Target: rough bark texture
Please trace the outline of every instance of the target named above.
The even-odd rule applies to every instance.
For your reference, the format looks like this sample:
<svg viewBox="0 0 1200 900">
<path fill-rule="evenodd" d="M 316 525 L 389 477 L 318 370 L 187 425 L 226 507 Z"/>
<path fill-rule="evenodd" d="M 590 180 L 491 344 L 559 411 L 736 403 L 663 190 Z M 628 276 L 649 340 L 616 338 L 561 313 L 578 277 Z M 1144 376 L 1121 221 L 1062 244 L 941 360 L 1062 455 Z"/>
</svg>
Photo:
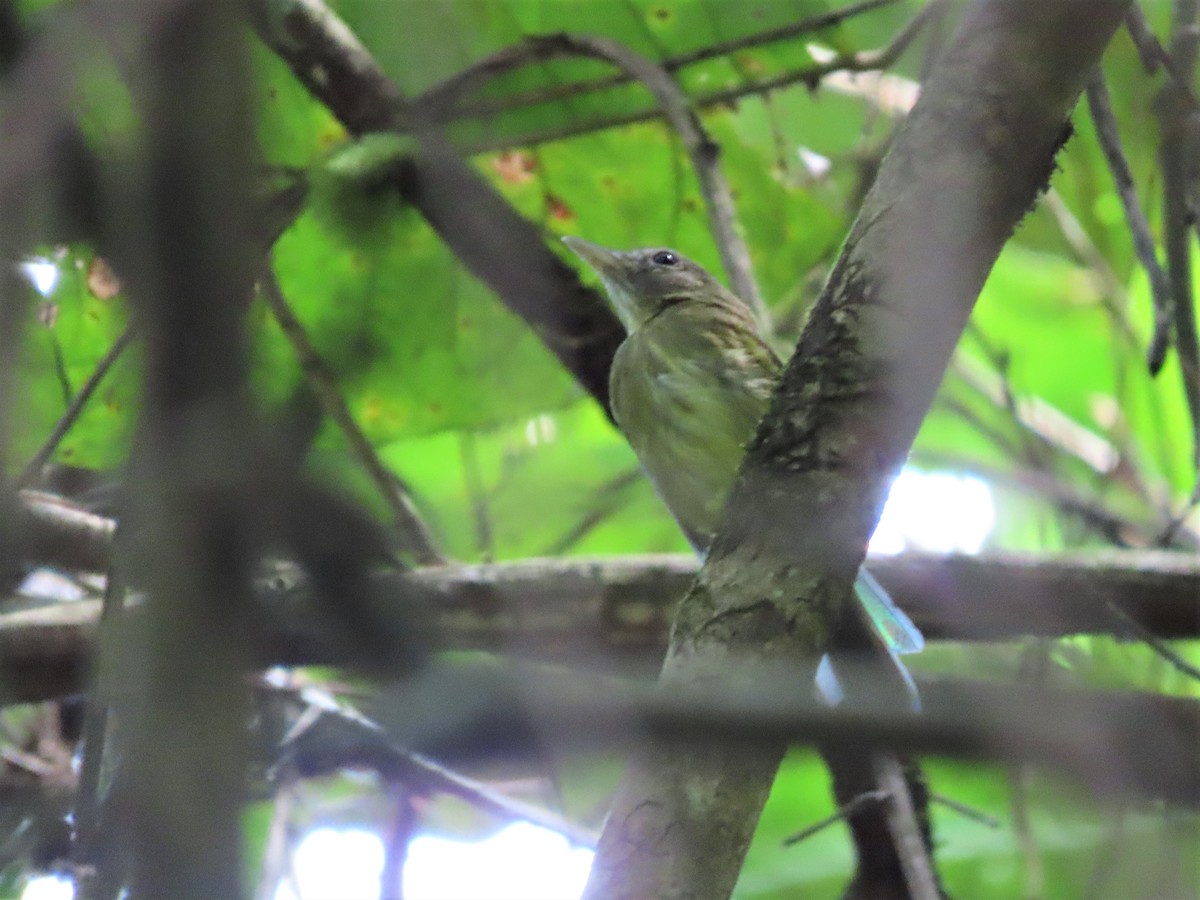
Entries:
<svg viewBox="0 0 1200 900">
<path fill-rule="evenodd" d="M 677 616 L 662 680 L 669 684 L 695 686 L 738 678 L 731 662 L 740 654 L 763 660 L 820 655 L 858 565 L 892 475 L 904 459 L 986 276 L 1004 243 L 1049 177 L 1070 110 L 1130 3 L 1116 0 L 978 0 L 970 8 L 883 165 L 748 454 L 710 558 Z M 782 752 L 782 746 L 740 751 L 694 749 L 651 745 L 635 759 L 615 801 L 585 896 L 589 898 L 716 898 L 730 894 Z"/>
</svg>

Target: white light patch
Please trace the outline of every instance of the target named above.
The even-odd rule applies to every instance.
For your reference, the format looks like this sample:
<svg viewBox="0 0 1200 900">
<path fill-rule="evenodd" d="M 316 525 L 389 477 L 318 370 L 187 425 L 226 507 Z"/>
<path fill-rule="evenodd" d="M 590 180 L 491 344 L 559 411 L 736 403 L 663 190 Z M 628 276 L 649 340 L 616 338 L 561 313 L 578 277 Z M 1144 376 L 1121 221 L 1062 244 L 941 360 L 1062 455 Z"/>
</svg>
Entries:
<svg viewBox="0 0 1200 900">
<path fill-rule="evenodd" d="M 86 594 L 79 582 L 70 578 L 50 568 L 42 567 L 29 572 L 18 587 L 16 593 L 21 596 L 59 601 L 77 601 L 85 598 Z"/>
<path fill-rule="evenodd" d="M 480 841 L 460 841 L 432 835 L 420 835 L 409 843 L 403 874 L 402 896 L 409 900 L 571 900 L 581 895 L 593 857 L 593 850 L 573 846 L 560 834 L 526 823 L 514 823 Z M 300 844 L 294 856 L 296 891 L 285 881 L 276 891 L 275 900 L 302 900 L 332 897 L 348 900 L 379 900 L 384 848 L 378 835 L 367 831 L 323 828 L 310 833 Z"/>
<path fill-rule="evenodd" d="M 590 849 L 574 847 L 561 835 L 528 823 L 513 823 L 483 841 L 466 843 L 428 835 L 416 838 L 410 845 L 404 873 L 403 896 L 408 900 L 460 900 L 467 897 L 477 900 L 564 900 L 580 897 L 594 856 Z"/>
<path fill-rule="evenodd" d="M 57 265 L 50 260 L 43 258 L 34 258 L 20 264 L 19 268 L 22 273 L 42 296 L 48 296 L 52 293 L 60 278 L 60 273 Z"/>
<path fill-rule="evenodd" d="M 347 829 L 319 828 L 307 834 L 293 854 L 293 868 L 298 895 L 286 879 L 276 891 L 275 900 L 299 900 L 303 898 L 338 898 L 342 900 L 380 900 L 380 883 L 384 862 L 383 844 L 377 834 L 361 829 Z"/>
<path fill-rule="evenodd" d="M 949 473 L 926 473 L 904 468 L 894 483 L 869 548 L 872 553 L 893 554 L 909 549 L 941 553 L 961 552 L 971 554 L 979 552 L 995 525 L 995 508 L 989 485 L 976 477 Z"/>
<path fill-rule="evenodd" d="M 557 427 L 553 417 L 543 414 L 528 420 L 525 427 L 525 436 L 528 443 L 532 446 L 552 442 L 557 437 Z"/>
<path fill-rule="evenodd" d="M 837 52 L 831 48 L 814 42 L 805 44 L 805 48 L 811 58 L 818 64 L 828 64 L 837 58 Z"/>
<path fill-rule="evenodd" d="M 806 147 L 801 146 L 796 150 L 800 161 L 810 176 L 815 179 L 823 178 L 831 171 L 832 163 L 829 158 Z"/>
<path fill-rule="evenodd" d="M 20 896 L 21 900 L 73 900 L 75 894 L 73 882 L 68 879 L 57 876 L 40 876 L 29 880 Z"/>
</svg>

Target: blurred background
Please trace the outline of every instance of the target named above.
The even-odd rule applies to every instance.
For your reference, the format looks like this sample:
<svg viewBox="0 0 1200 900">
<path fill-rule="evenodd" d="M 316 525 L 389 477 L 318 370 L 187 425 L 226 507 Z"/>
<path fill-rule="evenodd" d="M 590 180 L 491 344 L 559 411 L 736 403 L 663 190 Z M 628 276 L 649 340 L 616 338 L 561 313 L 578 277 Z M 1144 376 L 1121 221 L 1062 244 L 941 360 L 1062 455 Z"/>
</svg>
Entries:
<svg viewBox="0 0 1200 900">
<path fill-rule="evenodd" d="M 0 298 L 4 598 L 0 596 L 0 895 L 33 899 L 119 895 L 123 885 L 191 877 L 166 854 L 139 863 L 148 836 L 228 834 L 214 860 L 243 861 L 239 890 L 259 898 L 576 898 L 625 755 L 614 745 L 500 753 L 469 737 L 448 756 L 418 757 L 367 708 L 377 688 L 427 668 L 534 658 L 532 680 L 553 685 L 559 670 L 646 682 L 662 655 L 671 608 L 696 569 L 686 541 L 607 414 L 606 366 L 621 334 L 558 237 L 576 234 L 615 248 L 673 246 L 728 281 L 695 153 L 643 84 L 556 41 L 555 34 L 601 36 L 658 64 L 715 145 L 777 351 L 788 358 L 882 158 L 963 13 L 959 2 L 379 0 L 140 4 L 0 0 L 0 259 L 12 269 Z M 1110 45 L 1047 187 L 997 261 L 872 541 L 879 576 L 931 639 L 909 664 L 918 678 L 1076 689 L 1150 703 L 1135 743 L 1157 744 L 1156 700 L 1176 701 L 1170 744 L 1196 722 L 1200 626 L 1197 443 L 1200 403 L 1192 282 L 1197 212 L 1196 2 L 1143 0 Z M 937 870 L 949 895 L 961 897 L 1184 897 L 1200 895 L 1200 791 L 1149 790 L 1137 771 L 1102 795 L 1070 772 L 1004 755 L 967 761 L 952 749 L 927 757 Z M 838 811 L 821 757 L 799 745 L 786 758 L 738 881 L 741 898 L 839 897 L 855 870 L 855 848 L 839 820 L 788 847 L 781 842 Z M 407 735 L 479 713 L 446 699 Z M 187 770 L 194 792 L 138 794 Z M 226 812 L 202 831 L 207 783 Z M 1103 726 L 1073 738 L 1103 757 Z M 223 895 L 203 879 L 178 896 Z M 181 584 L 190 600 L 155 601 Z M 361 579 L 392 578 L 380 596 Z"/>
</svg>

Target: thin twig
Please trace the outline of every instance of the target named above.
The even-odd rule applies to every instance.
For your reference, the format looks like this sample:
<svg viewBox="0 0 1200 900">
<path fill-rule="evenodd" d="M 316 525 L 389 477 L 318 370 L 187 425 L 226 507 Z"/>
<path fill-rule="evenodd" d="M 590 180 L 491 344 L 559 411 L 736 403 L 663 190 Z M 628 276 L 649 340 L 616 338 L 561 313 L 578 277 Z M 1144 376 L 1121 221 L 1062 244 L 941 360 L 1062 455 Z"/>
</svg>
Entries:
<svg viewBox="0 0 1200 900">
<path fill-rule="evenodd" d="M 1184 391 L 1191 419 L 1193 436 L 1191 458 L 1194 466 L 1200 466 L 1200 343 L 1197 336 L 1191 266 L 1190 227 L 1188 205 L 1188 170 L 1191 163 L 1189 143 L 1189 119 L 1195 112 L 1194 102 L 1180 85 L 1190 85 L 1195 68 L 1197 47 L 1196 21 L 1200 5 L 1196 0 L 1175 0 L 1173 7 L 1171 59 L 1178 77 L 1165 84 L 1156 101 L 1162 139 L 1160 150 L 1163 188 L 1164 241 L 1172 295 L 1172 307 L 1175 344 L 1179 359 Z"/>
<path fill-rule="evenodd" d="M 1041 203 L 1051 215 L 1063 236 L 1080 263 L 1088 268 L 1099 281 L 1099 299 L 1121 338 L 1132 348 L 1140 347 L 1140 341 L 1126 313 L 1128 303 L 1122 302 L 1128 294 L 1121 280 L 1116 276 L 1103 253 L 1098 248 L 1057 190 L 1051 188 L 1041 197 Z"/>
<path fill-rule="evenodd" d="M 403 874 L 410 845 L 417 832 L 419 821 L 417 808 L 408 786 L 401 781 L 397 781 L 390 786 L 389 795 L 393 802 L 393 814 L 385 830 L 384 851 L 384 864 L 380 877 L 380 896 L 392 900 L 403 900 Z"/>
<path fill-rule="evenodd" d="M 1139 640 L 1149 646 L 1153 651 L 1181 673 L 1200 682 L 1200 668 L 1190 663 L 1172 649 L 1167 642 L 1160 638 L 1110 600 L 1105 602 L 1106 608 L 1120 621 L 1123 626 Z"/>
<path fill-rule="evenodd" d="M 880 789 L 863 793 L 831 815 L 789 836 L 782 841 L 782 846 L 787 847 L 797 844 L 841 821 L 849 818 L 869 804 L 883 802 L 888 795 L 886 790 Z"/>
<path fill-rule="evenodd" d="M 1162 367 L 1169 344 L 1172 314 L 1170 284 L 1166 273 L 1159 262 L 1149 223 L 1136 196 L 1133 177 L 1122 146 L 1108 91 L 1102 71 L 1097 68 L 1086 88 L 1089 108 L 1096 129 L 1099 142 L 1121 199 L 1132 238 L 1135 252 L 1149 278 L 1154 309 L 1154 332 L 1147 351 L 1147 364 L 1152 375 L 1156 375 Z"/>
<path fill-rule="evenodd" d="M 386 467 L 353 418 L 345 401 L 335 383 L 335 377 L 310 340 L 303 326 L 290 307 L 274 274 L 273 268 L 269 265 L 264 268 L 261 293 L 297 356 L 307 379 L 326 414 L 336 423 L 348 440 L 352 450 L 391 509 L 395 522 L 405 541 L 405 549 L 410 550 L 420 563 L 430 565 L 444 564 L 448 559 L 438 550 L 410 498 L 410 492 L 402 479 Z"/>
<path fill-rule="evenodd" d="M 588 511 L 569 529 L 562 535 L 541 555 L 554 557 L 564 554 L 618 509 L 617 496 L 628 487 L 644 477 L 640 467 L 632 467 L 599 485 L 592 493 Z"/>
<path fill-rule="evenodd" d="M 1166 55 L 1150 28 L 1139 3 L 1132 3 L 1126 15 L 1124 25 L 1137 51 L 1140 60 L 1147 74 L 1154 75 L 1162 65 Z"/>
<path fill-rule="evenodd" d="M 605 90 L 629 83 L 636 78 L 631 73 L 623 72 L 604 77 L 548 86 L 489 100 L 478 100 L 468 104 L 456 102 L 496 76 L 523 66 L 544 61 L 557 55 L 551 45 L 531 41 L 501 49 L 431 88 L 417 98 L 414 104 L 431 110 L 443 110 L 443 116 L 452 119 L 487 116 L 513 109 L 566 99 L 581 94 Z M 745 49 L 791 38 L 837 24 L 849 18 L 895 2 L 897 0 L 865 0 L 845 7 L 807 18 L 785 26 L 706 46 L 689 53 L 667 58 L 658 64 L 671 74 L 687 66 Z"/>
<path fill-rule="evenodd" d="M 1025 762 L 1015 761 L 1007 767 L 1011 793 L 1012 826 L 1025 866 L 1024 897 L 1045 897 L 1046 874 L 1041 852 L 1034 836 L 1029 807 L 1029 784 L 1032 773 L 1031 767 Z M 1047 681 L 1047 668 L 1049 661 L 1049 642 L 1043 639 L 1036 639 L 1028 644 L 1022 653 L 1017 671 L 1017 683 L 1031 686 L 1037 689 L 1044 687 Z"/>
<path fill-rule="evenodd" d="M 371 765 L 390 781 L 402 782 L 410 793 L 423 796 L 441 794 L 456 797 L 485 813 L 509 821 L 525 821 L 560 834 L 575 844 L 594 847 L 598 837 L 594 832 L 553 812 L 508 796 L 481 782 L 446 767 L 426 756 L 398 745 L 377 722 L 323 689 L 283 685 L 267 677 L 259 677 L 257 685 L 268 696 L 284 696 L 304 705 L 303 713 L 281 742 L 293 759 L 303 755 L 304 741 L 318 734 L 317 729 L 334 727 L 345 731 L 344 752 L 335 758 L 325 754 L 332 765 L 352 756 L 357 763 Z M 319 767 L 305 774 L 317 775 L 325 770 Z"/>
<path fill-rule="evenodd" d="M 1194 531 L 1185 527 L 1187 520 L 1200 504 L 1200 480 L 1198 480 L 1188 500 L 1178 512 L 1171 516 L 1157 538 L 1155 546 L 1166 548 L 1175 545 L 1177 536 L 1182 532 L 1187 537 L 1194 537 Z"/>
<path fill-rule="evenodd" d="M 482 561 L 493 562 L 496 556 L 494 532 L 486 487 L 484 485 L 478 458 L 475 435 L 472 431 L 464 431 L 460 436 L 459 443 L 464 482 L 472 515 L 475 533 L 476 548 Z"/>
<path fill-rule="evenodd" d="M 983 812 L 946 795 L 935 792 L 929 792 L 930 801 L 946 807 L 966 818 L 992 829 L 1000 829 L 1001 823 L 999 819 Z"/>
<path fill-rule="evenodd" d="M 25 487 L 35 482 L 63 439 L 73 426 L 103 379 L 115 364 L 136 335 L 136 329 L 131 324 L 121 333 L 98 363 L 90 376 L 73 397 L 67 409 L 59 419 L 44 443 L 25 466 L 17 480 L 18 486 Z"/>
<path fill-rule="evenodd" d="M 900 763 L 894 754 L 883 754 L 875 758 L 876 777 L 889 798 L 886 806 L 888 827 L 897 850 L 909 897 L 915 900 L 940 900 L 942 895 L 934 875 L 933 864 L 918 821 L 916 808 Z"/>
<path fill-rule="evenodd" d="M 271 900 L 282 893 L 280 889 L 286 877 L 292 882 L 293 893 L 299 896 L 299 892 L 295 888 L 292 864 L 294 830 L 292 823 L 292 814 L 296 796 L 296 774 L 290 767 L 278 773 L 274 781 L 274 792 L 272 816 L 268 828 L 262 858 L 259 882 L 255 890 L 255 900 Z"/>
<path fill-rule="evenodd" d="M 1137 51 L 1144 68 L 1148 74 L 1155 75 L 1161 67 L 1173 82 L 1176 89 L 1193 109 L 1200 109 L 1200 101 L 1196 98 L 1190 83 L 1177 66 L 1175 62 L 1152 31 L 1139 4 L 1132 3 L 1126 16 L 1125 27 Z"/>
<path fill-rule="evenodd" d="M 700 94 L 689 100 L 696 110 L 731 104 L 747 97 L 763 95 L 802 83 L 815 90 L 826 76 L 836 72 L 859 72 L 880 70 L 891 66 L 911 44 L 927 21 L 946 4 L 946 0 L 934 0 L 913 17 L 886 46 L 873 50 L 839 54 L 826 62 L 817 63 L 782 73 L 776 77 Z M 522 134 L 464 142 L 459 146 L 463 153 L 472 154 L 518 146 L 528 146 L 655 119 L 663 114 L 661 108 L 651 107 L 618 114 L 614 114 Z"/>
<path fill-rule="evenodd" d="M 655 98 L 665 119 L 680 137 L 695 170 L 705 202 L 710 226 L 733 290 L 751 309 L 766 333 L 770 332 L 767 311 L 752 273 L 749 251 L 736 226 L 736 216 L 731 190 L 719 163 L 719 147 L 705 129 L 686 94 L 661 65 L 621 44 L 608 38 L 564 34 L 535 40 L 575 54 L 603 60 L 616 66 L 643 84 Z"/>
<path fill-rule="evenodd" d="M 1025 492 L 1071 516 L 1115 546 L 1143 548 L 1156 547 L 1200 551 L 1200 536 L 1174 519 L 1165 524 L 1155 521 L 1135 519 L 1109 506 L 1092 492 L 1081 490 L 1060 478 L 1053 468 L 1008 468 L 983 462 L 960 454 L 919 450 L 913 453 L 913 462 L 975 474 L 991 483 Z M 963 405 L 946 405 L 976 428 L 978 422 Z"/>
</svg>

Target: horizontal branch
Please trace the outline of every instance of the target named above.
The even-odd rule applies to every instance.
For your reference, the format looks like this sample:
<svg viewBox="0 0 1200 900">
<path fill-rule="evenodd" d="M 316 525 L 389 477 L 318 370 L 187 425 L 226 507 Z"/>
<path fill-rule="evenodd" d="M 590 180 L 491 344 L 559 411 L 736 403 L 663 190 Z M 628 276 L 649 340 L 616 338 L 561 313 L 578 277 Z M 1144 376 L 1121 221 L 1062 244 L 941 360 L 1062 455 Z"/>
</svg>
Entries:
<svg viewBox="0 0 1200 900">
<path fill-rule="evenodd" d="M 654 666 L 661 659 L 672 609 L 695 575 L 696 561 L 687 555 L 648 555 L 597 559 L 533 559 L 509 563 L 436 567 L 378 576 L 378 586 L 399 613 L 417 608 L 428 613 L 433 641 L 441 649 L 482 650 L 542 659 L 571 660 L 613 658 Z M 1084 633 L 1107 633 L 1132 638 L 1135 627 L 1165 638 L 1200 637 L 1200 563 L 1195 556 L 1161 552 L 1111 551 L 1050 557 L 1011 554 L 970 557 L 910 554 L 872 559 L 870 568 L 930 639 L 1001 640 L 1033 635 L 1052 637 Z M 44 699 L 81 689 L 99 614 L 98 599 L 18 609 L 0 614 L 0 693 L 8 702 Z M 311 600 L 306 579 L 291 566 L 260 582 L 258 593 L 264 613 L 257 643 L 260 665 L 354 664 L 353 649 L 331 647 L 327 623 Z"/>
<path fill-rule="evenodd" d="M 659 753 L 716 741 L 745 748 L 778 742 L 1004 761 L 1045 764 L 1086 785 L 1096 795 L 1107 798 L 1136 796 L 1199 805 L 1200 755 L 1195 754 L 1195 737 L 1200 731 L 1200 701 L 1140 692 L 1108 692 L 969 680 L 921 680 L 922 713 L 877 703 L 831 710 L 795 687 L 802 673 L 786 666 L 760 666 L 741 656 L 735 664 L 749 673 L 746 680 L 715 682 L 702 690 L 621 687 L 591 679 L 514 672 L 502 665 L 433 673 L 417 685 L 403 684 L 382 691 L 369 708 L 374 718 L 399 742 L 435 755 L 462 760 L 531 755 L 552 742 L 556 752 L 635 746 L 651 740 Z"/>
</svg>

